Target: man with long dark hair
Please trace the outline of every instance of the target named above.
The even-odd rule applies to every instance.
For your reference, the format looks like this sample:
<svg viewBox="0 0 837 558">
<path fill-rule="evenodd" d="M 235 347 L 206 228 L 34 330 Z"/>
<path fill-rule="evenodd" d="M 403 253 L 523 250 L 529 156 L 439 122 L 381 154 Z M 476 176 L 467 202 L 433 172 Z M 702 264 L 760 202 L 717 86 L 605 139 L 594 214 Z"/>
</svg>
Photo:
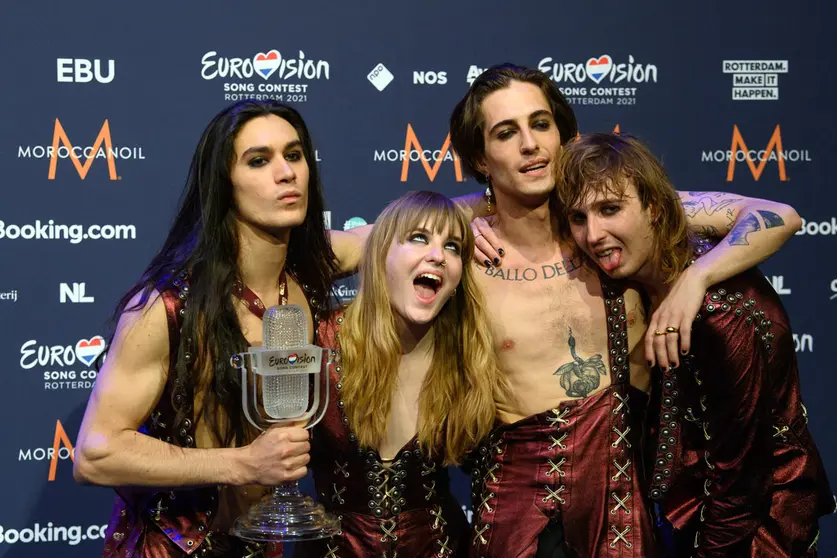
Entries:
<svg viewBox="0 0 837 558">
<path fill-rule="evenodd" d="M 643 419 L 653 361 L 666 368 L 679 366 L 676 340 L 650 348 L 647 359 L 641 350 L 647 322 L 639 292 L 600 274 L 576 255 L 562 234 L 554 200 L 556 161 L 563 147 L 577 136 L 577 124 L 572 109 L 554 83 L 542 72 L 510 65 L 492 67 L 477 78 L 451 115 L 451 141 L 469 175 L 488 186 L 486 201 L 496 212 L 492 229 L 478 229 L 476 245 L 487 254 L 486 237 L 503 250 L 479 274 L 488 305 L 490 328 L 513 394 L 509 401 L 498 401 L 500 423 L 481 450 L 474 480 L 474 534 L 470 548 L 474 557 L 655 556 L 657 552 L 641 468 Z M 785 219 L 770 235 L 752 234 L 748 246 L 724 244 L 682 277 L 668 297 L 666 310 L 655 314 L 650 324 L 681 328 L 685 333 L 698 308 L 706 287 L 765 259 L 792 235 L 799 218 L 789 206 L 724 194 L 683 194 L 683 203 L 692 208 L 691 227 L 713 227 L 725 233 L 750 210 L 765 209 Z M 605 266 L 618 265 L 619 253 L 607 253 Z"/>
<path fill-rule="evenodd" d="M 118 322 L 108 344 L 109 350 L 92 393 L 78 439 L 74 471 L 77 481 L 117 488 L 116 502 L 107 534 L 104 556 L 280 556 L 282 547 L 249 545 L 227 534 L 233 522 L 262 493 L 258 485 L 271 486 L 305 477 L 309 446 L 307 430 L 295 427 L 274 427 L 257 436 L 243 414 L 239 374 L 230 364 L 230 356 L 261 342 L 261 317 L 267 306 L 290 303 L 304 307 L 312 333 L 314 322 L 328 311 L 331 284 L 342 260 L 348 269 L 356 265 L 355 243 L 335 242 L 340 260 L 332 249 L 323 221 L 324 205 L 313 145 L 305 123 L 295 110 L 275 102 L 243 101 L 221 111 L 206 128 L 195 151 L 180 209 L 165 242 L 140 279 L 119 302 L 113 318 Z"/>
<path fill-rule="evenodd" d="M 649 421 L 656 435 L 656 447 L 649 461 L 650 497 L 660 504 L 663 517 L 675 527 L 676 556 L 715 557 L 792 557 L 815 556 L 819 517 L 834 512 L 834 502 L 821 458 L 807 426 L 808 419 L 802 400 L 790 320 L 777 294 L 757 268 L 751 268 L 715 285 L 706 292 L 692 332 L 692 349 L 679 369 L 657 374 L 653 383 L 656 417 Z M 684 210 L 659 160 L 636 138 L 591 133 L 566 148 L 561 157 L 561 179 L 556 188 L 570 232 L 579 248 L 613 278 L 637 281 L 648 295 L 652 309 L 661 303 L 675 279 L 707 255 L 708 239 L 688 233 Z M 749 214 L 728 238 L 731 245 L 747 241 L 761 230 L 768 234 L 785 222 L 778 214 L 763 209 Z M 659 337 L 677 337 L 673 327 L 652 332 Z"/>
</svg>

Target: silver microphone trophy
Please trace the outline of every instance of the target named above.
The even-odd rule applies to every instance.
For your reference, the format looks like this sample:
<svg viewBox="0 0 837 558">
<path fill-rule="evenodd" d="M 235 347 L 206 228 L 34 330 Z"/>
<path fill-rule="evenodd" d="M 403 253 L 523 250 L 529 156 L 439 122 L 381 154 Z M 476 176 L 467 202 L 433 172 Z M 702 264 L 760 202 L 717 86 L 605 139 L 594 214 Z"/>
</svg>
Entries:
<svg viewBox="0 0 837 558">
<path fill-rule="evenodd" d="M 306 315 L 299 305 L 290 304 L 268 308 L 263 317 L 263 341 L 261 347 L 252 347 L 246 352 L 232 356 L 231 364 L 242 372 L 242 403 L 246 417 L 257 429 L 264 430 L 273 425 L 305 424 L 306 429 L 315 426 L 324 415 L 328 403 L 330 350 L 307 344 L 308 337 Z M 322 505 L 300 492 L 297 480 L 275 488 L 234 523 L 233 534 L 242 539 L 261 542 L 290 542 L 319 539 L 334 535 L 339 531 L 339 521 L 327 513 Z"/>
</svg>

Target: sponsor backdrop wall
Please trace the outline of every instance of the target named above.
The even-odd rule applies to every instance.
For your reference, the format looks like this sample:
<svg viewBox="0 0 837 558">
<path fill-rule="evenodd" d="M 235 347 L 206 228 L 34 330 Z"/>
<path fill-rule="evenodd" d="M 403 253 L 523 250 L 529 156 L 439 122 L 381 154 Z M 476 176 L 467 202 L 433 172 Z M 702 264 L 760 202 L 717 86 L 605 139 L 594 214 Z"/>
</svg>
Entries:
<svg viewBox="0 0 837 558">
<path fill-rule="evenodd" d="M 830 161 L 837 150 L 834 98 L 837 80 L 828 63 L 837 57 L 830 24 L 836 14 L 831 2 L 794 6 L 785 2 L 706 2 L 691 8 L 572 3 L 434 2 L 388 4 L 239 2 L 111 4 L 82 0 L 71 3 L 7 3 L 0 7 L 0 257 L 0 348 L 3 504 L 0 508 L 0 556 L 93 556 L 100 550 L 112 500 L 111 490 L 77 486 L 72 479 L 72 450 L 95 375 L 91 362 L 104 348 L 105 321 L 117 300 L 143 269 L 166 235 L 198 136 L 214 114 L 229 103 L 251 96 L 283 100 L 299 109 L 310 125 L 321 165 L 331 227 L 338 230 L 372 221 L 386 203 L 410 189 L 435 189 L 452 196 L 479 190 L 475 181 L 465 179 L 447 138 L 449 112 L 481 70 L 503 60 L 538 67 L 552 77 L 571 100 L 583 132 L 619 130 L 641 136 L 661 156 L 679 189 L 728 191 L 791 203 L 804 219 L 804 229 L 762 267 L 791 314 L 809 421 L 833 481 L 837 484 L 837 445 L 832 434 L 837 389 L 835 327 L 837 311 L 837 195 Z M 837 556 L 836 521 L 830 516 L 822 521 L 822 555 Z M 345 299 L 353 295 L 350 280 L 338 289 Z M 458 491 L 467 495 L 466 480 L 459 475 Z"/>
</svg>

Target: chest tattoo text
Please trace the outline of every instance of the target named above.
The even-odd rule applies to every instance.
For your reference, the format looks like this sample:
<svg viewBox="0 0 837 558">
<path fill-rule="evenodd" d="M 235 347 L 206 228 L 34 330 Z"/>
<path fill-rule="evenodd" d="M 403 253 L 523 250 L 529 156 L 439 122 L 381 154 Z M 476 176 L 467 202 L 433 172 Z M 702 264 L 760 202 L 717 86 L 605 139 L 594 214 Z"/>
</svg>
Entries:
<svg viewBox="0 0 837 558">
<path fill-rule="evenodd" d="M 509 281 L 534 281 L 538 279 L 551 279 L 570 274 L 582 267 L 583 257 L 578 257 L 551 264 L 542 265 L 538 267 L 516 268 L 500 268 L 492 266 L 485 268 L 485 275 L 497 279 Z"/>
</svg>

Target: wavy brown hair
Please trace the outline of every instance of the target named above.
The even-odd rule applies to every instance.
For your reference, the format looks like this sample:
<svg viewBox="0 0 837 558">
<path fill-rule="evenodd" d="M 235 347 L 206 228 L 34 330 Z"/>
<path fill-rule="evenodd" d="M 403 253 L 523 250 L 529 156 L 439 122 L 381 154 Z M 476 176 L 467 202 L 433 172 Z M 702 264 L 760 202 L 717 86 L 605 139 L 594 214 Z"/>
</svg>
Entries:
<svg viewBox="0 0 837 558">
<path fill-rule="evenodd" d="M 575 138 L 578 132 L 576 118 L 570 105 L 555 83 L 544 73 L 538 70 L 507 63 L 490 67 L 475 80 L 466 94 L 455 107 L 450 118 L 450 137 L 454 149 L 464 165 L 467 173 L 481 184 L 487 183 L 485 176 L 478 170 L 478 166 L 485 152 L 484 127 L 484 117 L 482 113 L 482 104 L 486 97 L 496 91 L 507 88 L 515 81 L 533 84 L 541 90 L 548 103 L 560 135 L 560 140 L 563 145 Z"/>
<path fill-rule="evenodd" d="M 418 441 L 423 451 L 429 455 L 441 454 L 447 464 L 456 464 L 488 434 L 495 420 L 495 394 L 502 391 L 498 364 L 487 325 L 483 296 L 476 282 L 475 269 L 470 263 L 474 249 L 474 241 L 469 224 L 461 210 L 449 199 L 441 194 L 421 191 L 408 193 L 387 206 L 380 215 L 370 236 L 359 268 L 360 284 L 357 295 L 346 311 L 341 333 L 343 370 L 342 391 L 346 414 L 361 446 L 377 448 L 385 436 L 402 351 L 386 280 L 386 257 L 393 240 L 403 243 L 419 227 L 439 232 L 446 228 L 463 239 L 460 256 L 463 264 L 462 278 L 455 293 L 443 307 L 433 323 L 433 356 L 419 396 Z"/>
<path fill-rule="evenodd" d="M 554 192 L 558 202 L 552 205 L 560 211 L 559 230 L 564 239 L 570 239 L 568 213 L 590 194 L 613 196 L 622 199 L 629 184 L 634 183 L 642 209 L 650 208 L 653 221 L 655 261 L 660 265 L 667 283 L 673 281 L 685 267 L 690 256 L 689 244 L 691 240 L 682 203 L 665 170 L 660 162 L 641 141 L 632 136 L 594 133 L 584 135 L 564 148 L 556 168 L 556 187 Z"/>
</svg>

